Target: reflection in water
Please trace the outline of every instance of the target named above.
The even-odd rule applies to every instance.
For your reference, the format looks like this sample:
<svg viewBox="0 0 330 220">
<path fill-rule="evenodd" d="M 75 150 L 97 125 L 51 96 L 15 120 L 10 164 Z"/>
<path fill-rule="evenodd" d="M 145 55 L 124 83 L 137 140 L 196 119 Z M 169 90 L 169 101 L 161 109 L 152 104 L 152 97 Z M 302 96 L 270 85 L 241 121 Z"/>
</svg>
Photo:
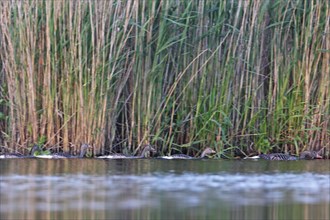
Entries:
<svg viewBox="0 0 330 220">
<path fill-rule="evenodd" d="M 329 219 L 330 190 L 329 161 L 294 161 L 290 162 L 238 161 L 202 161 L 123 160 L 68 159 L 53 160 L 32 159 L 0 160 L 0 202 L 0 219 L 141 219 L 275 219 Z"/>
</svg>

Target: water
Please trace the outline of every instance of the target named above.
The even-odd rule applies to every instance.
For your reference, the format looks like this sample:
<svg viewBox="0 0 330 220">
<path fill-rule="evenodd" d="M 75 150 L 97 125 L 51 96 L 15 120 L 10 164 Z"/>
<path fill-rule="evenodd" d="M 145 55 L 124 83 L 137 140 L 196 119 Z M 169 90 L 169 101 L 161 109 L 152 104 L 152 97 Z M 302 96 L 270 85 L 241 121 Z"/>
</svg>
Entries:
<svg viewBox="0 0 330 220">
<path fill-rule="evenodd" d="M 0 219 L 176 219 L 329 219 L 330 189 L 330 160 L 306 161 L 238 161 L 214 160 L 163 160 L 151 159 L 113 160 L 91 159 L 60 159 L 56 160 L 42 159 L 6 159 L 0 161 Z"/>
</svg>

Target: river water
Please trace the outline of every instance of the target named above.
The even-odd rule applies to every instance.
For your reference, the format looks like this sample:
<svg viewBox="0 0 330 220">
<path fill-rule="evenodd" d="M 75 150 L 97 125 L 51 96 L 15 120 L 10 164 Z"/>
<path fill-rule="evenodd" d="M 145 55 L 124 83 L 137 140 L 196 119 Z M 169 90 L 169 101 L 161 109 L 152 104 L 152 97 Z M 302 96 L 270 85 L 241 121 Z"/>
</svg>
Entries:
<svg viewBox="0 0 330 220">
<path fill-rule="evenodd" d="M 229 219 L 330 219 L 330 160 L 300 161 L 276 161 L 184 160 L 138 159 L 52 159 L 1 159 L 0 164 L 0 219 L 153 219 Z"/>
</svg>

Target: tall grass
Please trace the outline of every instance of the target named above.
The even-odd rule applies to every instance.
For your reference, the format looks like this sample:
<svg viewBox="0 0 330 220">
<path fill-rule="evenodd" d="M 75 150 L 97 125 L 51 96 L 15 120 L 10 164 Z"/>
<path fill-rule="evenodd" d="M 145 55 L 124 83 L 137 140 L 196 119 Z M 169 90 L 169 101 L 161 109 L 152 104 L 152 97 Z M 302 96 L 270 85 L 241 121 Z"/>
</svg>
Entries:
<svg viewBox="0 0 330 220">
<path fill-rule="evenodd" d="M 1 144 L 15 151 L 23 151 L 30 143 L 41 142 L 50 148 L 55 146 L 65 151 L 76 150 L 81 142 L 87 142 L 94 146 L 94 154 L 105 153 L 113 150 L 135 152 L 144 144 L 153 144 L 164 154 L 177 150 L 194 154 L 207 145 L 214 147 L 219 151 L 246 152 L 289 151 L 294 154 L 306 149 L 320 149 L 324 146 L 329 155 L 330 141 L 329 116 L 330 34 L 330 8 L 328 0 L 302 1 L 258 1 L 232 0 L 218 1 L 209 0 L 201 1 L 188 0 L 182 1 L 165 0 L 125 1 L 32 1 L 4 1 L 0 3 L 0 47 L 1 87 L 0 108 Z"/>
</svg>

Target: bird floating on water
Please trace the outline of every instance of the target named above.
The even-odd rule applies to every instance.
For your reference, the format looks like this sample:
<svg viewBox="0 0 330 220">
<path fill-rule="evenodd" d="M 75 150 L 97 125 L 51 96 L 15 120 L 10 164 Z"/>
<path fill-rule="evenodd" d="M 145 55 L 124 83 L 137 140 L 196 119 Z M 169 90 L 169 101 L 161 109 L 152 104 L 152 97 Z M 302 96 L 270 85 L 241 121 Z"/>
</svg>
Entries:
<svg viewBox="0 0 330 220">
<path fill-rule="evenodd" d="M 183 154 L 174 154 L 170 156 L 164 156 L 158 157 L 161 159 L 198 159 L 194 157 L 193 157 Z M 199 157 L 200 159 L 204 158 L 208 158 L 213 155 L 217 152 L 212 149 L 208 147 L 202 152 L 202 153 L 200 157 Z"/>
<path fill-rule="evenodd" d="M 84 143 L 83 145 L 82 143 L 80 150 L 80 154 L 76 156 L 71 155 L 66 153 L 56 153 L 48 155 L 36 155 L 35 157 L 39 158 L 52 159 L 69 158 L 81 158 L 85 157 L 86 154 L 89 147 L 90 147 L 89 145 Z"/>
<path fill-rule="evenodd" d="M 283 161 L 294 160 L 309 160 L 318 159 L 322 159 L 322 157 L 319 152 L 313 151 L 305 151 L 301 153 L 299 157 L 294 156 L 292 155 L 281 153 L 262 154 L 256 156 L 243 158 L 246 159 L 259 159 L 259 158 L 267 160 L 279 160 Z"/>
<path fill-rule="evenodd" d="M 31 158 L 35 157 L 35 155 L 39 150 L 40 152 L 40 149 L 38 145 L 34 145 L 31 149 L 29 155 L 25 156 L 27 155 L 16 154 L 18 153 L 12 153 L 0 155 L 0 159 L 13 158 Z"/>
<path fill-rule="evenodd" d="M 105 159 L 132 159 L 145 158 L 149 158 L 153 156 L 156 152 L 156 150 L 150 145 L 146 145 L 145 147 L 144 145 L 142 152 L 137 156 L 129 156 L 121 154 L 115 154 L 100 156 L 96 158 Z"/>
</svg>

